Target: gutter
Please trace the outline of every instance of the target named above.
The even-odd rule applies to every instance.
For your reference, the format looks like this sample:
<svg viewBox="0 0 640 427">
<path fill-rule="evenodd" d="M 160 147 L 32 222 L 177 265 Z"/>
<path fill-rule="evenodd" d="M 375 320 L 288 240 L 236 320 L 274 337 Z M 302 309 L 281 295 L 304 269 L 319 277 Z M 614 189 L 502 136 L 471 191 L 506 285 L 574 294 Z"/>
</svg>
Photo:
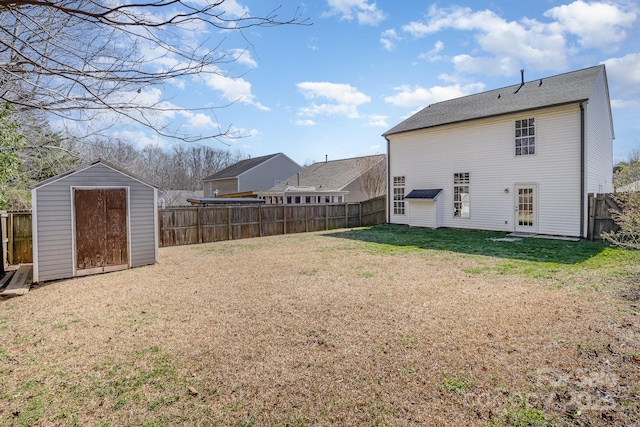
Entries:
<svg viewBox="0 0 640 427">
<path fill-rule="evenodd" d="M 383 135 L 387 143 L 387 154 L 386 158 L 387 162 L 387 224 L 391 223 L 390 219 L 392 207 L 391 205 L 393 203 L 391 202 L 392 198 L 389 197 L 391 191 L 393 191 L 391 184 L 390 156 L 390 141 L 387 136 Z"/>
<path fill-rule="evenodd" d="M 586 151 L 585 142 L 585 122 L 584 101 L 579 101 L 580 115 L 580 163 L 581 161 L 580 173 L 580 239 L 584 239 L 585 210 L 585 160 L 586 156 L 585 149 Z"/>
</svg>

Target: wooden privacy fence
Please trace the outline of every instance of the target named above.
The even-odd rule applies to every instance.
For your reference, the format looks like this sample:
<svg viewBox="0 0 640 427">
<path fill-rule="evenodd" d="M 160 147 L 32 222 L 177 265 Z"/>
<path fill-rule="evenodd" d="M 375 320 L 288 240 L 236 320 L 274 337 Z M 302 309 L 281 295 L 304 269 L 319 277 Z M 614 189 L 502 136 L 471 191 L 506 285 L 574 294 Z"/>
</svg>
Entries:
<svg viewBox="0 0 640 427">
<path fill-rule="evenodd" d="M 304 205 L 262 205 L 240 206 L 190 207 L 167 208 L 159 210 L 159 245 L 163 247 L 268 236 L 382 224 L 386 222 L 386 197 L 382 197 L 359 203 Z"/>
<path fill-rule="evenodd" d="M 8 215 L 6 211 L 0 211 L 0 278 L 4 275 L 8 262 L 7 251 L 8 247 L 8 234 L 7 236 L 8 225 L 7 223 Z"/>
<path fill-rule="evenodd" d="M 6 218 L 7 224 L 7 246 L 6 248 L 7 260 L 9 264 L 33 263 L 32 244 L 32 232 L 31 211 L 9 211 Z"/>
<path fill-rule="evenodd" d="M 601 233 L 606 232 L 618 231 L 618 226 L 614 221 L 611 214 L 612 210 L 620 212 L 621 208 L 616 201 L 613 194 L 608 193 L 604 194 L 599 194 L 589 193 L 588 198 L 588 226 L 587 239 L 592 241 L 597 240 L 602 240 Z"/>
</svg>

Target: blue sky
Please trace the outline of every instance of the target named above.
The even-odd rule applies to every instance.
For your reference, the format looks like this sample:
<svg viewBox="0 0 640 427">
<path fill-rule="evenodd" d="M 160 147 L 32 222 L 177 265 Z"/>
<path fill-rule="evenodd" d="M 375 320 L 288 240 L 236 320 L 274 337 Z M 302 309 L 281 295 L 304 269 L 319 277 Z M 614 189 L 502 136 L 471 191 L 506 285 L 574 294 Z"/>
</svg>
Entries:
<svg viewBox="0 0 640 427">
<path fill-rule="evenodd" d="M 277 15 L 290 18 L 296 11 L 310 22 L 311 26 L 285 26 L 247 30 L 243 38 L 231 32 L 214 33 L 201 29 L 184 37 L 192 43 L 206 43 L 210 46 L 225 39 L 220 48 L 238 58 L 234 63 L 219 66 L 218 75 L 191 77 L 160 88 L 144 89 L 140 97 L 148 102 L 164 99 L 173 106 L 185 110 L 158 119 L 185 131 L 204 135 L 229 126 L 246 137 L 226 141 L 227 148 L 255 156 L 283 152 L 300 164 L 317 161 L 386 152 L 386 144 L 381 134 L 421 108 L 435 102 L 519 83 L 522 68 L 527 81 L 606 63 L 615 128 L 614 159 L 623 160 L 633 149 L 640 149 L 640 5 L 635 1 L 535 1 L 443 2 L 383 0 L 327 0 L 302 3 L 294 0 L 285 0 Z M 222 6 L 228 15 L 263 14 L 279 6 L 281 1 L 259 0 L 226 0 Z M 169 148 L 175 141 L 161 139 L 144 129 L 125 124 L 113 129 L 117 135 L 134 141 L 141 146 L 149 143 Z M 192 112 L 187 109 L 227 105 L 213 111 Z M 225 149 L 221 142 L 209 141 L 202 144 Z"/>
</svg>

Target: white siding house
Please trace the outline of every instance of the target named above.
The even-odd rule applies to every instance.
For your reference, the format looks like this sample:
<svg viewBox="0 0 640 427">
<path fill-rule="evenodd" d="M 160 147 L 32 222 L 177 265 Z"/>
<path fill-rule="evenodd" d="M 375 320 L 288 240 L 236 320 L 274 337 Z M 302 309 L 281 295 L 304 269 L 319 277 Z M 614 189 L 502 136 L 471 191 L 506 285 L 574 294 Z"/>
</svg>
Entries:
<svg viewBox="0 0 640 427">
<path fill-rule="evenodd" d="M 388 144 L 389 215 L 388 222 L 416 226 L 490 230 L 581 237 L 586 236 L 588 192 L 612 192 L 612 150 L 613 130 L 605 67 L 601 65 L 581 70 L 520 84 L 430 105 L 385 133 Z M 413 198 L 408 196 L 412 191 L 442 189 L 435 198 Z"/>
</svg>

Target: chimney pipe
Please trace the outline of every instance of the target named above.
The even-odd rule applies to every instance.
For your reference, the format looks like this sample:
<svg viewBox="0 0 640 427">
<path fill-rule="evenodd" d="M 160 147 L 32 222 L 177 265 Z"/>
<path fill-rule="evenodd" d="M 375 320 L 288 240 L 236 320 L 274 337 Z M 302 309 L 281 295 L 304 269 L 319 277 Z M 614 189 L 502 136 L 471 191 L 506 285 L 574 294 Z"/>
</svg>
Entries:
<svg viewBox="0 0 640 427">
<path fill-rule="evenodd" d="M 329 162 L 328 161 L 328 156 L 326 153 L 325 158 L 325 163 Z"/>
<path fill-rule="evenodd" d="M 297 185 L 299 188 L 300 184 L 300 174 L 298 171 L 297 176 Z"/>
<path fill-rule="evenodd" d="M 521 84 L 524 85 L 524 69 L 519 70 L 521 71 Z"/>
</svg>

